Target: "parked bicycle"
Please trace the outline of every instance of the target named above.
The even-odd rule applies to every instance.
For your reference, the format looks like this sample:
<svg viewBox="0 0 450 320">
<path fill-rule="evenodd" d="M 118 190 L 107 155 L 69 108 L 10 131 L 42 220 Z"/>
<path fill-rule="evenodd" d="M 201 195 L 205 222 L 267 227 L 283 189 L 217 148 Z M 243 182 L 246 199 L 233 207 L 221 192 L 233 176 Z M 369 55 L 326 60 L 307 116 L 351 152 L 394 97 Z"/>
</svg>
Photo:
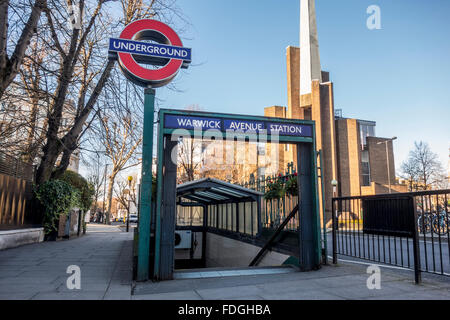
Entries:
<svg viewBox="0 0 450 320">
<path fill-rule="evenodd" d="M 426 233 L 430 233 L 432 229 L 432 220 L 429 213 L 424 213 L 420 211 L 419 213 L 418 211 L 418 218 L 417 222 L 419 233 L 426 234 Z"/>
<path fill-rule="evenodd" d="M 423 212 L 419 207 L 418 212 L 418 221 L 417 219 L 418 229 L 419 233 L 426 234 L 432 232 L 439 235 L 443 235 L 449 233 L 449 228 L 450 214 L 448 213 L 442 208 L 438 205 L 438 210 L 439 214 L 436 213 L 436 211 L 430 212 Z"/>
<path fill-rule="evenodd" d="M 447 214 L 445 210 L 439 206 L 438 206 L 437 210 L 438 214 L 435 212 L 433 212 L 433 217 L 432 222 L 433 232 L 434 232 L 439 235 L 447 234 L 449 230 L 449 214 Z"/>
</svg>

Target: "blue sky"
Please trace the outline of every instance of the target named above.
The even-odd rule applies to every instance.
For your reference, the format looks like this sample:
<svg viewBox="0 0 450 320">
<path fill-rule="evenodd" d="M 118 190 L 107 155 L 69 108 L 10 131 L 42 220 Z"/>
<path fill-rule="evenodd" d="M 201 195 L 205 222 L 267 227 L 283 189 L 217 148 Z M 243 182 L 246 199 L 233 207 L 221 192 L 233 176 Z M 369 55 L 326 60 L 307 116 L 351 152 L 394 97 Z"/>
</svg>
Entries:
<svg viewBox="0 0 450 320">
<path fill-rule="evenodd" d="M 397 170 L 415 141 L 422 140 L 428 142 L 447 168 L 450 140 L 450 91 L 449 87 L 450 61 L 450 21 L 447 16 L 450 11 L 450 0 L 316 0 L 317 18 L 322 69 L 330 72 L 335 88 L 335 107 L 343 110 L 344 116 L 377 121 L 376 135 L 384 137 L 398 136 L 398 140 L 394 143 Z M 192 25 L 183 34 L 184 45 L 193 49 L 193 63 L 189 70 L 181 73 L 175 81 L 179 93 L 165 88 L 157 90 L 157 96 L 161 98 L 160 107 L 181 109 L 194 104 L 207 111 L 262 115 L 264 107 L 274 105 L 287 105 L 286 68 L 285 48 L 290 45 L 299 46 L 299 0 L 179 0 L 178 4 L 184 15 Z M 381 7 L 381 30 L 370 30 L 366 28 L 367 7 L 373 3 Z"/>
</svg>

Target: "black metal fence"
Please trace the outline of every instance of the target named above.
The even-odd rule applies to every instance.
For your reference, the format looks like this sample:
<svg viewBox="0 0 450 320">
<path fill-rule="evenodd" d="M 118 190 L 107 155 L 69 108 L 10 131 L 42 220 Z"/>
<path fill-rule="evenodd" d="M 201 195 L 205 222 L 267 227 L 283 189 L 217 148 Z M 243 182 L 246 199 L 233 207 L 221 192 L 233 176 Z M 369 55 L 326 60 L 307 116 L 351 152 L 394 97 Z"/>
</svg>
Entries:
<svg viewBox="0 0 450 320">
<path fill-rule="evenodd" d="M 332 233 L 333 241 L 333 261 L 337 263 L 337 254 L 407 268 L 415 269 L 417 282 L 420 272 L 426 272 L 450 276 L 450 235 L 449 231 L 450 223 L 450 190 L 439 190 L 407 193 L 399 193 L 371 196 L 333 198 L 333 229 Z"/>
<path fill-rule="evenodd" d="M 34 180 L 35 167 L 31 164 L 27 163 L 16 158 L 1 151 L 0 152 L 0 174 L 4 174 L 12 177 L 25 180 L 30 182 Z"/>
<path fill-rule="evenodd" d="M 298 196 L 293 196 L 286 193 L 280 193 L 279 197 L 275 197 L 268 199 L 263 197 L 261 205 L 261 219 L 262 227 L 266 228 L 275 229 L 283 222 L 298 203 Z M 297 171 L 293 163 L 289 163 L 285 172 L 268 176 L 261 176 L 257 178 L 251 177 L 249 181 L 241 184 L 241 186 L 264 193 L 268 190 L 268 185 L 277 181 L 285 182 L 296 174 Z M 297 231 L 299 224 L 298 215 L 289 221 L 283 230 L 290 231 Z"/>
</svg>

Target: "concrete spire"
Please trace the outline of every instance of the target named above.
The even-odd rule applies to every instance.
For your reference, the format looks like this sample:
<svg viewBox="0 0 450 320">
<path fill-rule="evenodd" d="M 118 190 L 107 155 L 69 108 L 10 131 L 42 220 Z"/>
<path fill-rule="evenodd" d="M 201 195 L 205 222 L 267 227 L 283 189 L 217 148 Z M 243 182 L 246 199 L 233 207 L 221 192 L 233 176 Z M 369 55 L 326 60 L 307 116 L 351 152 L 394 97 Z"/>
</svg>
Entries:
<svg viewBox="0 0 450 320">
<path fill-rule="evenodd" d="M 311 84 L 312 80 L 317 80 L 322 81 L 320 61 L 318 39 L 316 19 L 315 0 L 300 0 L 300 77 L 300 94 L 302 95 L 311 93 Z"/>
</svg>

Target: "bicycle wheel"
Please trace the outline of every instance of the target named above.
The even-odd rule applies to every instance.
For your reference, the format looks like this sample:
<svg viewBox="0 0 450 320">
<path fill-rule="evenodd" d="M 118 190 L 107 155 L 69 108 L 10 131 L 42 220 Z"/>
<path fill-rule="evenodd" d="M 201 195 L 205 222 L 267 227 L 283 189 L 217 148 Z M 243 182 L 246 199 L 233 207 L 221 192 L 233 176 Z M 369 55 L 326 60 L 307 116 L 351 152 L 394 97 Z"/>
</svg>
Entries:
<svg viewBox="0 0 450 320">
<path fill-rule="evenodd" d="M 419 233 L 425 234 L 431 232 L 431 222 L 429 217 L 424 215 L 420 215 L 418 218 L 418 225 Z"/>
<path fill-rule="evenodd" d="M 444 215 L 440 214 L 442 215 L 436 216 L 433 219 L 432 226 L 433 224 L 433 232 L 439 235 L 442 235 L 447 233 L 448 231 L 448 227 L 445 215 Z"/>
</svg>

